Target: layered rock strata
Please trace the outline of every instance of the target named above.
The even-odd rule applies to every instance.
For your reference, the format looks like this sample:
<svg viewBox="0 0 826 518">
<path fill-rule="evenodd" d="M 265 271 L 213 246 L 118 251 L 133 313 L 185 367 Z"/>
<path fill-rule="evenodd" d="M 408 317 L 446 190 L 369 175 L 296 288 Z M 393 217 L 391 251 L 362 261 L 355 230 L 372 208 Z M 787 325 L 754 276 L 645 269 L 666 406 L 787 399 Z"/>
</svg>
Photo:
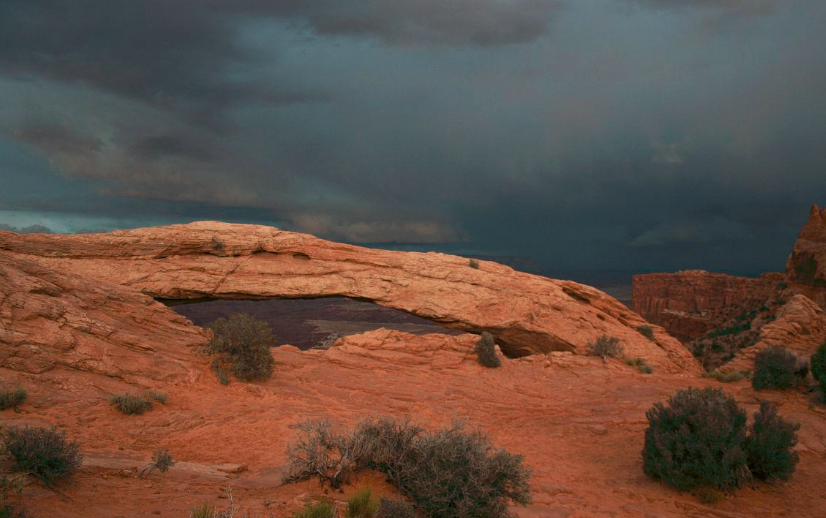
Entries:
<svg viewBox="0 0 826 518">
<path fill-rule="evenodd" d="M 430 319 L 450 327 L 475 333 L 491 331 L 506 354 L 516 357 L 552 351 L 572 351 L 585 355 L 589 343 L 603 334 L 619 338 L 629 356 L 642 357 L 657 368 L 673 372 L 697 372 L 698 364 L 682 344 L 654 325 L 654 340 L 645 339 L 636 328 L 648 323 L 605 293 L 585 285 L 522 273 L 494 262 L 480 261 L 478 269 L 470 266 L 468 259 L 437 253 L 390 252 L 330 242 L 308 235 L 282 231 L 271 227 L 206 222 L 96 234 L 70 235 L 22 235 L 0 231 L 0 253 L 18 261 L 28 261 L 50 271 L 66 272 L 91 282 L 125 287 L 124 293 L 139 292 L 150 297 L 172 299 L 225 298 L 300 298 L 342 296 L 366 300 Z M 162 319 L 173 320 L 171 312 Z"/>
</svg>

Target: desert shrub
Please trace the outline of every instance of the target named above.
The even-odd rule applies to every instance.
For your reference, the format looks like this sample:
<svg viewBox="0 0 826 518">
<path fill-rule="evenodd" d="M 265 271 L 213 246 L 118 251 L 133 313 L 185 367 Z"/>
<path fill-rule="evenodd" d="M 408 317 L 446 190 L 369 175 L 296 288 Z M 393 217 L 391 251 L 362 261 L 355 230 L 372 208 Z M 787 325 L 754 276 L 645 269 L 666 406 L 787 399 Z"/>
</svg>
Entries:
<svg viewBox="0 0 826 518">
<path fill-rule="evenodd" d="M 668 405 L 657 403 L 645 413 L 650 425 L 646 431 L 643 453 L 644 472 L 651 477 L 683 490 L 689 490 L 704 486 L 721 489 L 738 486 L 750 478 L 743 447 L 746 429 L 746 414 L 732 397 L 726 396 L 722 389 L 705 388 L 699 389 L 690 388 L 676 392 L 668 401 Z"/>
<path fill-rule="evenodd" d="M 797 369 L 797 357 L 790 351 L 780 346 L 772 346 L 761 351 L 756 355 L 754 373 L 752 379 L 752 384 L 756 389 L 765 388 L 787 388 L 792 387 L 795 381 L 795 373 Z"/>
<path fill-rule="evenodd" d="M 346 518 L 372 518 L 377 514 L 379 507 L 379 502 L 372 497 L 372 491 L 368 486 L 357 492 L 348 499 L 346 510 Z"/>
<path fill-rule="evenodd" d="M 358 455 L 356 459 L 359 468 L 367 468 L 383 472 L 392 480 L 399 480 L 402 472 L 407 466 L 415 462 L 414 451 L 414 441 L 425 432 L 422 428 L 405 420 L 398 420 L 386 417 L 375 420 L 367 419 L 361 421 L 357 426 L 352 439 L 356 445 L 353 449 Z"/>
<path fill-rule="evenodd" d="M 16 387 L 10 390 L 0 391 L 0 410 L 11 408 L 17 410 L 19 406 L 23 404 L 27 398 L 27 390 L 22 387 Z"/>
<path fill-rule="evenodd" d="M 307 479 L 318 476 L 322 483 L 329 483 L 332 488 L 337 489 L 349 482 L 351 476 L 358 468 L 356 457 L 360 456 L 359 452 L 355 451 L 356 444 L 351 437 L 333 432 L 330 422 L 325 420 L 302 421 L 299 425 L 300 435 L 296 442 L 288 445 L 287 455 L 290 461 L 287 473 L 284 478 L 284 482 L 293 482 Z"/>
<path fill-rule="evenodd" d="M 175 463 L 171 455 L 166 448 L 160 448 L 153 453 L 152 461 L 149 466 L 142 471 L 141 476 L 148 476 L 152 471 L 157 470 L 165 474 Z"/>
<path fill-rule="evenodd" d="M 326 502 L 317 502 L 319 503 L 308 504 L 303 510 L 293 514 L 293 518 L 335 518 L 336 514 L 336 510 L 334 506 Z"/>
<path fill-rule="evenodd" d="M 140 415 L 152 409 L 154 405 L 151 401 L 142 396 L 123 394 L 110 394 L 109 401 L 117 409 L 121 412 L 128 415 Z"/>
<path fill-rule="evenodd" d="M 49 485 L 71 478 L 81 467 L 83 458 L 76 441 L 68 442 L 65 433 L 59 431 L 55 428 L 31 427 L 20 428 L 10 428 L 2 431 L 2 442 L 4 450 L 10 455 L 14 462 L 13 469 L 17 471 L 28 473 Z"/>
<path fill-rule="evenodd" d="M 526 505 L 530 500 L 529 485 L 530 469 L 523 465 L 522 457 L 491 446 L 488 438 L 479 432 L 469 432 L 459 425 L 430 434 L 408 423 L 386 418 L 376 421 L 364 421 L 349 435 L 331 433 L 329 423 L 322 421 L 301 425 L 302 435 L 297 443 L 288 447 L 289 469 L 286 482 L 302 480 L 317 476 L 335 488 L 347 481 L 351 473 L 364 467 L 380 470 L 429 517 L 471 518 L 475 517 L 502 518 L 507 516 L 508 501 Z"/>
<path fill-rule="evenodd" d="M 641 325 L 636 327 L 636 330 L 648 339 L 653 341 L 654 339 L 654 332 L 652 327 L 650 326 L 645 325 Z"/>
<path fill-rule="evenodd" d="M 496 368 L 501 366 L 501 361 L 496 354 L 494 337 L 489 332 L 483 332 L 475 347 L 475 350 L 479 364 L 488 368 Z"/>
<path fill-rule="evenodd" d="M 792 449 L 797 443 L 797 431 L 800 427 L 799 423 L 791 423 L 777 415 L 777 409 L 774 403 L 763 401 L 755 415 L 750 435 L 746 438 L 745 449 L 749 466 L 754 477 L 764 480 L 785 479 L 793 472 L 799 459 L 799 454 Z"/>
<path fill-rule="evenodd" d="M 653 373 L 654 368 L 646 364 L 644 359 L 640 357 L 630 358 L 624 357 L 624 362 L 628 365 L 636 368 L 640 373 L 647 374 Z"/>
<path fill-rule="evenodd" d="M 400 479 L 396 482 L 401 490 L 410 497 L 427 516 L 434 518 L 448 516 L 463 518 L 482 516 L 492 518 L 507 517 L 508 500 L 521 504 L 530 503 L 530 491 L 529 487 L 530 469 L 524 466 L 522 457 L 491 446 L 488 438 L 479 432 L 467 432 L 460 424 L 453 427 L 420 436 L 414 443 L 414 451 L 411 459 L 401 472 Z"/>
<path fill-rule="evenodd" d="M 480 267 L 478 260 L 474 259 L 470 259 L 469 262 L 469 266 L 474 269 L 479 269 L 479 265 Z"/>
<path fill-rule="evenodd" d="M 747 370 L 734 371 L 726 373 L 723 373 L 716 370 L 705 372 L 700 377 L 707 378 L 712 378 L 724 383 L 739 381 L 745 379 L 749 379 L 751 371 Z"/>
<path fill-rule="evenodd" d="M 223 361 L 219 358 L 216 358 L 211 364 L 211 369 L 216 375 L 221 385 L 228 385 L 230 381 L 228 373 Z"/>
<path fill-rule="evenodd" d="M 377 513 L 376 518 L 416 518 L 414 507 L 407 501 L 390 499 L 385 497 L 381 501 L 378 514 Z"/>
<path fill-rule="evenodd" d="M 701 503 L 706 504 L 714 504 L 722 501 L 725 497 L 724 493 L 716 489 L 704 486 L 697 489 L 694 494 Z"/>
<path fill-rule="evenodd" d="M 213 332 L 213 337 L 206 347 L 208 353 L 221 355 L 231 366 L 231 370 L 237 379 L 244 381 L 265 380 L 272 376 L 274 362 L 270 351 L 270 347 L 274 341 L 271 330 L 268 324 L 248 314 L 234 314 L 226 318 L 219 318 L 210 327 Z"/>
<path fill-rule="evenodd" d="M 166 392 L 158 391 L 149 391 L 146 395 L 147 398 L 153 400 L 157 402 L 165 405 L 168 401 L 168 395 Z"/>
<path fill-rule="evenodd" d="M 817 381 L 824 400 L 826 400 L 826 342 L 825 344 L 820 345 L 814 355 L 810 359 L 810 370 L 813 377 Z"/>
<path fill-rule="evenodd" d="M 622 357 L 624 349 L 619 343 L 619 339 L 615 337 L 610 337 L 606 335 L 602 335 L 594 342 L 589 342 L 588 347 L 589 355 L 593 356 L 612 357 Z"/>
<path fill-rule="evenodd" d="M 216 511 L 215 505 L 205 501 L 200 504 L 196 506 L 190 506 L 190 518 L 214 518 Z"/>
<path fill-rule="evenodd" d="M 13 479 L 3 476 L 0 480 L 0 518 L 30 518 L 31 516 L 27 511 L 23 503 L 19 501 L 23 486 L 20 479 Z"/>
</svg>

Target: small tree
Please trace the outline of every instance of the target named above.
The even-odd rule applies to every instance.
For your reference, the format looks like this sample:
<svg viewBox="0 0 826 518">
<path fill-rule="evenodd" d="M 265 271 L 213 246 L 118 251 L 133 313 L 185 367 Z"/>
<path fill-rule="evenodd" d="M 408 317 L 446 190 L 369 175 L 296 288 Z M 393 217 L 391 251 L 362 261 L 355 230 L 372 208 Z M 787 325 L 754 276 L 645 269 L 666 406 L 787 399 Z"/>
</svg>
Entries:
<svg viewBox="0 0 826 518">
<path fill-rule="evenodd" d="M 266 380 L 272 376 L 274 362 L 271 354 L 270 348 L 274 341 L 270 327 L 267 323 L 247 314 L 234 314 L 226 318 L 219 318 L 210 327 L 213 332 L 213 337 L 206 347 L 207 352 L 223 356 L 224 360 L 231 364 L 231 369 L 236 378 L 242 381 Z"/>
<path fill-rule="evenodd" d="M 2 431 L 2 441 L 4 448 L 12 458 L 14 462 L 13 468 L 17 471 L 28 473 L 50 486 L 57 482 L 71 478 L 81 467 L 83 457 L 76 442 L 68 442 L 65 433 L 59 431 L 55 428 L 32 427 L 20 428 L 10 428 Z"/>
<path fill-rule="evenodd" d="M 759 411 L 755 413 L 751 434 L 747 437 L 745 445 L 749 466 L 753 475 L 761 480 L 787 479 L 794 470 L 799 460 L 799 454 L 792 449 L 797 443 L 797 432 L 800 427 L 799 423 L 791 423 L 777 415 L 777 408 L 774 403 L 762 400 Z"/>
<path fill-rule="evenodd" d="M 775 345 L 759 352 L 755 358 L 755 366 L 752 381 L 753 386 L 757 389 L 764 388 L 788 388 L 794 386 L 797 368 L 797 358 L 792 352 L 781 346 Z"/>
<path fill-rule="evenodd" d="M 487 368 L 496 368 L 501 366 L 501 361 L 496 354 L 494 337 L 488 332 L 483 332 L 479 340 L 476 345 L 475 350 L 479 364 Z"/>
<path fill-rule="evenodd" d="M 654 332 L 652 327 L 647 325 L 641 325 L 636 327 L 636 330 L 648 339 L 653 341 L 655 337 Z"/>
</svg>

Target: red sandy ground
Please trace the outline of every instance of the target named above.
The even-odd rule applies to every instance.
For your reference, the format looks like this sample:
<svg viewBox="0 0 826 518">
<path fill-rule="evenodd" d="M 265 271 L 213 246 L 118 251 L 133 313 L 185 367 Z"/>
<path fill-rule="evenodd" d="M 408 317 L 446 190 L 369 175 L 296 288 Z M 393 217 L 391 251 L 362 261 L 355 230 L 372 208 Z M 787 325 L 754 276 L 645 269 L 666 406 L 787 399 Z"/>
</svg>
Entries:
<svg viewBox="0 0 826 518">
<path fill-rule="evenodd" d="M 457 416 L 488 433 L 495 445 L 525 456 L 525 463 L 533 469 L 531 506 L 511 509 L 521 518 L 640 517 L 826 517 L 826 422 L 824 407 L 810 404 L 811 396 L 798 391 L 754 391 L 746 380 L 728 385 L 687 375 L 641 374 L 620 362 L 560 353 L 504 361 L 500 369 L 485 369 L 476 364 L 472 351 L 474 335 L 416 337 L 381 330 L 341 341 L 330 350 L 301 352 L 290 346 L 273 349 L 276 367 L 273 379 L 265 383 L 220 385 L 204 362 L 196 382 L 156 387 L 169 393 L 169 402 L 142 416 L 122 416 L 107 403 L 106 394 L 82 379 L 73 385 L 69 377 L 60 387 L 21 375 L 20 382 L 30 387 L 30 397 L 19 415 L 7 410 L 0 415 L 4 424 L 57 424 L 80 442 L 87 459 L 81 473 L 70 483 L 59 486 L 65 497 L 31 482 L 23 492 L 31 510 L 38 517 L 187 517 L 190 505 L 207 500 L 226 508 L 225 490 L 230 487 L 240 515 L 286 517 L 310 500 L 326 493 L 315 481 L 281 486 L 287 444 L 297 436 L 296 423 L 308 418 L 328 418 L 337 426 L 351 426 L 365 416 L 407 416 L 430 427 L 443 426 Z M 648 479 L 642 472 L 641 450 L 646 426 L 645 411 L 677 390 L 690 386 L 722 386 L 752 413 L 761 398 L 777 401 L 782 416 L 801 422 L 798 468 L 789 482 L 772 485 L 757 483 L 712 506 Z M 135 476 L 158 447 L 167 447 L 178 463 L 166 474 L 154 473 L 145 480 Z M 326 491 L 328 497 L 342 501 L 359 486 L 369 485 L 380 494 L 394 493 L 379 474 L 366 473 L 342 494 Z"/>
</svg>

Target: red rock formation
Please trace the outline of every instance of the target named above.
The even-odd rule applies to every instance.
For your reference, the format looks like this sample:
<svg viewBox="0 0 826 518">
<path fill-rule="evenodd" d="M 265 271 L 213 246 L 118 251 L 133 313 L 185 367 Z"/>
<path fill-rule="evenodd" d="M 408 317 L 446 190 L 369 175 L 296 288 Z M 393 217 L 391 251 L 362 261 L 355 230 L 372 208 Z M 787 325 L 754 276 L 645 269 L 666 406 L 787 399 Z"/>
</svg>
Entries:
<svg viewBox="0 0 826 518">
<path fill-rule="evenodd" d="M 803 284 L 814 286 L 826 291 L 826 208 L 821 211 L 817 205 L 812 205 L 807 223 L 802 228 L 787 262 L 786 268 L 787 274 L 791 280 Z"/>
<path fill-rule="evenodd" d="M 491 331 L 508 354 L 515 356 L 558 350 L 587 353 L 587 344 L 603 334 L 618 337 L 629 355 L 642 357 L 657 368 L 679 372 L 697 372 L 697 362 L 680 343 L 655 326 L 655 340 L 645 339 L 635 328 L 648 323 L 600 290 L 572 282 L 554 280 L 519 272 L 497 263 L 481 261 L 479 269 L 469 267 L 467 259 L 438 253 L 412 253 L 377 250 L 329 242 L 307 235 L 281 231 L 271 227 L 204 222 L 99 234 L 69 235 L 21 235 L 0 231 L 0 250 L 14 257 L 23 258 L 49 268 L 112 284 L 119 284 L 153 297 L 178 299 L 207 297 L 226 298 L 282 298 L 341 296 L 365 299 L 440 322 L 447 326 L 474 332 Z"/>
<path fill-rule="evenodd" d="M 0 253 L 0 370 L 39 375 L 53 370 L 56 377 L 64 376 L 69 372 L 82 372 L 96 375 L 95 381 L 114 379 L 133 384 L 148 386 L 155 382 L 174 382 L 193 379 L 199 370 L 191 364 L 194 357 L 189 348 L 194 345 L 203 345 L 206 340 L 204 332 L 153 299 L 134 290 L 56 270 L 21 257 Z"/>
<path fill-rule="evenodd" d="M 720 310 L 757 301 L 763 301 L 770 297 L 781 281 L 779 274 L 768 274 L 756 279 L 709 272 L 702 270 L 690 270 L 673 273 L 659 273 L 633 276 L 633 307 L 635 311 L 648 320 L 663 326 L 670 334 L 687 341 L 704 335 L 731 315 L 721 314 Z"/>
<path fill-rule="evenodd" d="M 809 358 L 826 339 L 826 314 L 819 306 L 803 295 L 798 294 L 793 296 L 787 303 L 780 307 L 775 320 L 763 326 L 760 330 L 760 336 L 757 344 L 742 350 L 728 363 L 721 370 L 725 372 L 752 369 L 754 365 L 754 358 L 761 350 L 774 345 L 780 345 L 790 350 L 799 356 Z"/>
</svg>

